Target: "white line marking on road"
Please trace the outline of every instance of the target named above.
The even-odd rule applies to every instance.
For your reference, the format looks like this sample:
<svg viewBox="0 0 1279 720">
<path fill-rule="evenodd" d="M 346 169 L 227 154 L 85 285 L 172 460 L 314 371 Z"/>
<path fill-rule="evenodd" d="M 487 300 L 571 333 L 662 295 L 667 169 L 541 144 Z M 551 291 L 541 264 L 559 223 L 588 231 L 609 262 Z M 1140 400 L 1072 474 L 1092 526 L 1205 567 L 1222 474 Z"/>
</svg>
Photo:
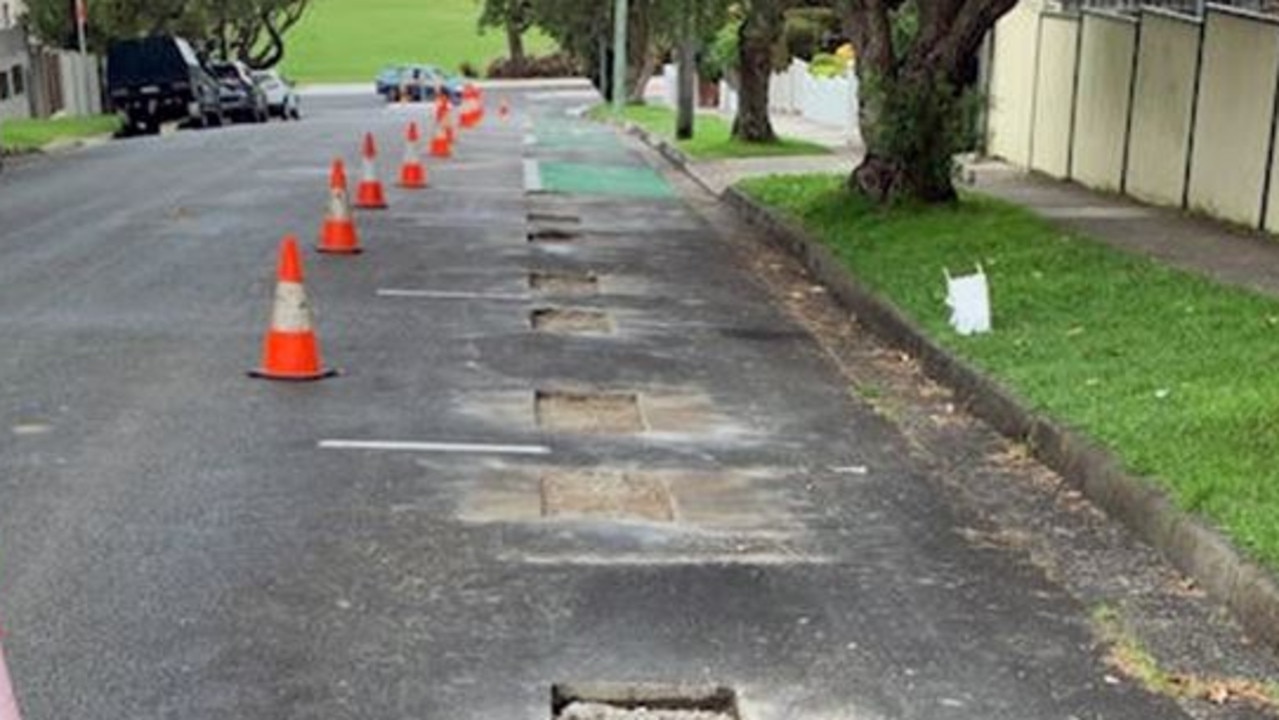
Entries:
<svg viewBox="0 0 1279 720">
<path fill-rule="evenodd" d="M 542 176 L 540 170 L 540 166 L 537 160 L 524 159 L 524 183 L 526 192 L 540 192 L 544 190 Z"/>
<path fill-rule="evenodd" d="M 591 567 L 660 566 L 774 566 L 829 565 L 839 562 L 834 556 L 767 552 L 735 554 L 717 553 L 700 554 L 695 553 L 665 555 L 636 553 L 607 556 L 603 555 L 572 555 L 512 554 L 498 556 L 499 561 L 539 566 Z"/>
<path fill-rule="evenodd" d="M 527 295 L 495 293 L 465 292 L 402 289 L 380 289 L 376 291 L 379 297 L 396 298 L 412 298 L 446 300 L 483 300 L 513 302 L 528 302 L 532 299 Z"/>
<path fill-rule="evenodd" d="M 549 455 L 551 451 L 550 447 L 539 445 L 507 445 L 464 443 L 357 440 L 356 440 L 333 439 L 320 441 L 317 446 L 321 449 L 342 450 L 365 450 L 434 453 L 516 455 Z"/>
</svg>

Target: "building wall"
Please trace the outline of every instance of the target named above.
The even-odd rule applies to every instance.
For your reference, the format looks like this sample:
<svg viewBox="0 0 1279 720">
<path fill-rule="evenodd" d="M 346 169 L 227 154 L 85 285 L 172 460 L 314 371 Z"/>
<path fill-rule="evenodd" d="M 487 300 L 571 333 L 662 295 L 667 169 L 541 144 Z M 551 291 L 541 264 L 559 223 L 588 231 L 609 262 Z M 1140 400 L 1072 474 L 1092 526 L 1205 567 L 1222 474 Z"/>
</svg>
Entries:
<svg viewBox="0 0 1279 720">
<path fill-rule="evenodd" d="M 0 30 L 0 118 L 25 118 L 30 116 L 30 90 L 29 60 L 27 54 L 25 38 L 19 28 Z"/>
<path fill-rule="evenodd" d="M 1064 178 L 1069 176 L 1075 92 L 1076 63 L 1080 22 L 1077 17 L 1046 13 L 1041 15 L 1031 143 L 1031 167 L 1053 177 Z"/>
<path fill-rule="evenodd" d="M 17 26 L 19 19 L 26 13 L 26 6 L 24 0 L 0 0 L 0 30 L 10 29 Z"/>
<path fill-rule="evenodd" d="M 1138 25 L 1135 20 L 1119 16 L 1088 13 L 1083 16 L 1080 42 L 1074 140 L 1070 176 L 1084 184 L 1104 190 L 1119 190 L 1123 183 L 1125 148 L 1128 136 L 1129 105 L 1131 98 L 1133 70 Z"/>
<path fill-rule="evenodd" d="M 1126 183 L 1126 191 L 1139 199 L 1164 205 L 1181 205 L 1183 201 L 1193 116 L 1201 24 L 1196 20 L 1183 16 L 1146 11 L 1142 13 Z"/>
</svg>

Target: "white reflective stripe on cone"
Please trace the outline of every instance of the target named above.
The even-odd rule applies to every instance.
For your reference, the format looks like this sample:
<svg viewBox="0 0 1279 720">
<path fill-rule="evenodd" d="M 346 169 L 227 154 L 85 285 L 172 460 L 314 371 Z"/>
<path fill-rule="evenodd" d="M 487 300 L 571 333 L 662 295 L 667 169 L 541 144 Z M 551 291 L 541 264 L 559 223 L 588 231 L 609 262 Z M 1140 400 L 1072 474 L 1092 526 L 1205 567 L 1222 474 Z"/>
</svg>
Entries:
<svg viewBox="0 0 1279 720">
<path fill-rule="evenodd" d="M 311 331 L 313 327 L 310 305 L 303 285 L 298 283 L 290 282 L 278 282 L 276 290 L 272 318 L 271 328 L 276 331 L 285 332 L 304 332 Z"/>
<path fill-rule="evenodd" d="M 2 645 L 0 645 L 0 720 L 21 720 L 10 676 L 7 669 Z"/>
<path fill-rule="evenodd" d="M 349 206 L 345 191 L 340 189 L 334 189 L 331 194 L 329 215 L 331 219 L 345 220 L 350 216 Z"/>
<path fill-rule="evenodd" d="M 374 162 L 371 158 L 365 157 L 362 161 L 363 176 L 365 180 L 376 180 L 376 171 Z"/>
</svg>

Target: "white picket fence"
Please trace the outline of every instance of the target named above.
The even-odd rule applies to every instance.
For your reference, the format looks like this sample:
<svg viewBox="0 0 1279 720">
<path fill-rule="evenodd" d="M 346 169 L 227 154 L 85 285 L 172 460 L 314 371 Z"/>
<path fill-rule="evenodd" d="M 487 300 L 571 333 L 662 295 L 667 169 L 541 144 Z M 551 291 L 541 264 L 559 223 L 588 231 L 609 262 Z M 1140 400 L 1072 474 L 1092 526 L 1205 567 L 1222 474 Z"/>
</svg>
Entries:
<svg viewBox="0 0 1279 720">
<path fill-rule="evenodd" d="M 774 114 L 798 116 L 810 121 L 838 129 L 851 144 L 860 143 L 858 115 L 858 83 L 855 73 L 850 69 L 846 75 L 833 78 L 816 77 L 809 72 L 807 63 L 795 58 L 787 71 L 773 74 L 770 81 L 770 111 Z M 649 96 L 673 108 L 678 102 L 678 70 L 675 64 L 666 64 L 660 78 L 661 88 Z M 720 82 L 719 111 L 729 117 L 735 117 L 738 107 L 738 93 L 725 81 Z"/>
<path fill-rule="evenodd" d="M 796 115 L 813 122 L 838 128 L 851 143 L 860 142 L 858 115 L 858 80 L 851 68 L 846 75 L 833 78 L 816 77 L 809 72 L 808 64 L 796 58 L 787 71 L 773 74 L 770 81 L 770 110 L 774 113 Z M 726 82 L 721 82 L 720 95 L 720 111 L 731 116 L 736 114 L 738 103 L 737 92 Z"/>
</svg>

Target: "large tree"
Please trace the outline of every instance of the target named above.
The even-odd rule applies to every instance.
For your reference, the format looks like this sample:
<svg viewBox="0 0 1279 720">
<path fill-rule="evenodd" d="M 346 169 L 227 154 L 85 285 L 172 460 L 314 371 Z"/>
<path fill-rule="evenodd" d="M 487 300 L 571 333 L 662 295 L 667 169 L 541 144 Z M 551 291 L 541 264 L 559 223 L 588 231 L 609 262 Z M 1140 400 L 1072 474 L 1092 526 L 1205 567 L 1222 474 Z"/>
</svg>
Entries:
<svg viewBox="0 0 1279 720">
<path fill-rule="evenodd" d="M 579 58 L 605 94 L 611 98 L 611 59 L 613 48 L 613 3 L 602 0 L 532 0 L 534 16 L 539 27 L 559 43 L 561 47 Z M 642 102 L 646 85 L 678 36 L 684 0 L 629 0 L 627 30 L 627 71 L 624 97 L 629 102 Z"/>
<path fill-rule="evenodd" d="M 850 176 L 850 186 L 880 202 L 910 197 L 930 202 L 948 202 L 956 197 L 952 173 L 952 158 L 964 145 L 975 105 L 970 88 L 977 50 L 997 20 L 1016 5 L 1017 0 L 840 0 L 847 30 L 857 50 L 857 69 L 860 80 L 861 124 L 866 146 L 866 157 Z"/>
<path fill-rule="evenodd" d="M 89 4 L 89 40 L 92 49 L 101 53 L 114 40 L 163 33 L 180 34 L 230 59 L 239 59 L 256 68 L 272 67 L 282 59 L 285 51 L 284 33 L 301 20 L 310 0 L 92 0 Z M 75 36 L 69 0 L 28 0 L 28 16 L 32 27 L 41 40 L 49 44 L 75 46 Z"/>
</svg>

